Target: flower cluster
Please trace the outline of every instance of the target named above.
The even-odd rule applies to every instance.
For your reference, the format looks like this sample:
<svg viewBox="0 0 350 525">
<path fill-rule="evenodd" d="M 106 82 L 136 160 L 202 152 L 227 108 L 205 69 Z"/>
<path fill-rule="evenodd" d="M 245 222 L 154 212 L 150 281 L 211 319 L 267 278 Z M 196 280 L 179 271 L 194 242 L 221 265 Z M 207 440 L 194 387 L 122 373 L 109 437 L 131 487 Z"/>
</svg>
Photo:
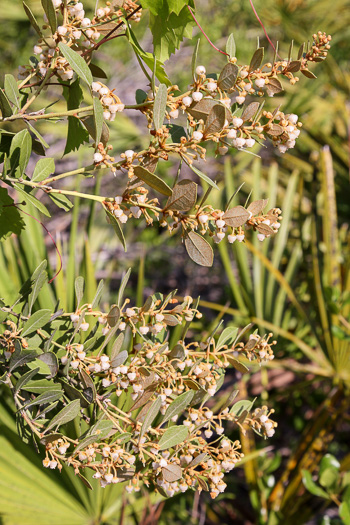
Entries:
<svg viewBox="0 0 350 525">
<path fill-rule="evenodd" d="M 103 114 L 104 120 L 114 121 L 117 112 L 122 112 L 124 109 L 124 104 L 122 104 L 119 98 L 106 86 L 100 82 L 92 82 L 92 89 L 95 95 L 97 94 L 104 110 Z"/>
<path fill-rule="evenodd" d="M 90 48 L 95 45 L 103 34 L 107 33 L 120 24 L 122 26 L 123 17 L 128 15 L 131 20 L 138 22 L 142 12 L 137 3 L 131 0 L 124 0 L 119 7 L 107 0 L 105 7 L 101 7 L 96 10 L 95 16 L 91 19 L 87 17 L 83 3 L 78 0 L 70 0 L 66 3 L 62 0 L 53 0 L 53 5 L 60 24 L 54 33 L 49 36 L 39 38 L 33 49 L 34 55 L 38 57 L 36 66 L 19 66 L 18 78 L 22 80 L 31 74 L 39 79 L 46 76 L 48 71 L 54 71 L 64 81 L 72 80 L 74 72 L 68 61 L 63 57 L 59 55 L 58 43 L 62 42 L 79 49 Z M 44 20 L 43 31 L 50 30 L 50 22 L 44 13 Z"/>
<path fill-rule="evenodd" d="M 3 351 L 4 359 L 9 360 L 16 349 L 16 345 L 21 345 L 23 348 L 27 348 L 28 345 L 25 339 L 21 337 L 20 332 L 17 328 L 16 324 L 12 320 L 7 320 L 5 324 L 6 324 L 8 328 L 4 330 L 4 332 L 0 334 L 0 347 Z"/>
<path fill-rule="evenodd" d="M 47 448 L 43 464 L 46 468 L 62 470 L 63 464 L 73 467 L 77 475 L 85 468 L 92 469 L 101 486 L 128 481 L 127 492 L 138 491 L 143 483 L 168 496 L 191 489 L 208 490 L 213 498 L 225 490 L 224 473 L 233 469 L 243 456 L 240 442 L 225 438 L 225 425 L 236 425 L 243 433 L 250 427 L 264 437 L 272 436 L 275 425 L 266 406 L 250 414 L 253 403 L 245 400 L 234 401 L 238 392 L 234 391 L 217 411 L 211 400 L 223 383 L 226 369 L 231 366 L 241 374 L 248 370 L 244 363 L 269 361 L 273 356 L 270 335 L 263 337 L 253 334 L 246 344 L 242 343 L 236 328 L 227 328 L 218 336 L 213 333 L 202 342 L 185 338 L 191 322 L 202 317 L 192 297 L 188 296 L 180 302 L 173 292 L 164 298 L 161 294 L 150 296 L 142 307 L 132 307 L 128 298 L 105 313 L 85 303 L 72 313 L 56 315 L 34 334 L 39 347 L 51 344 L 50 352 L 19 354 L 18 342 L 23 349 L 28 346 L 26 323 L 29 319 L 19 320 L 19 326 L 9 321 L 0 341 L 0 373 L 12 371 L 13 379 L 19 386 L 14 389 L 15 403 L 33 432 Z M 41 360 L 51 364 L 49 390 L 60 405 L 56 411 L 47 417 L 45 395 L 42 401 L 36 394 L 35 371 L 26 382 L 14 370 L 19 367 L 26 368 L 27 363 Z M 61 425 L 78 415 L 89 423 L 88 432 L 76 438 L 66 435 Z M 181 338 L 170 344 L 170 329 L 181 326 Z M 56 340 L 48 335 L 54 332 L 54 326 L 60 330 Z M 84 410 L 93 402 L 94 416 Z M 128 345 L 131 334 L 133 343 Z"/>
<path fill-rule="evenodd" d="M 246 209 L 241 206 L 237 206 L 223 211 L 206 204 L 194 205 L 195 213 L 189 214 L 172 207 L 168 202 L 164 208 L 159 208 L 157 199 L 148 199 L 148 191 L 141 186 L 135 188 L 131 191 L 126 191 L 123 196 L 116 196 L 113 201 L 104 201 L 105 209 L 122 224 L 126 223 L 130 217 L 139 218 L 143 215 L 146 220 L 147 224 L 153 224 L 154 219 L 158 221 L 161 227 L 166 227 L 170 233 L 181 227 L 183 237 L 189 231 L 195 231 L 199 230 L 202 235 L 208 234 L 216 244 L 220 242 L 227 236 L 228 243 L 241 242 L 246 238 L 244 230 L 254 229 L 257 233 L 258 240 L 262 241 L 278 232 L 282 218 L 280 208 L 274 208 L 265 213 L 261 212 L 267 204 L 267 200 L 254 201 Z M 192 182 L 187 181 L 189 187 L 197 186 Z M 186 189 L 185 180 L 180 187 Z"/>
<path fill-rule="evenodd" d="M 252 415 L 253 419 L 252 424 L 252 428 L 262 433 L 266 436 L 271 438 L 275 433 L 275 429 L 277 425 L 269 416 L 274 413 L 274 409 L 269 411 L 267 407 L 263 405 L 263 407 L 255 409 Z"/>
</svg>

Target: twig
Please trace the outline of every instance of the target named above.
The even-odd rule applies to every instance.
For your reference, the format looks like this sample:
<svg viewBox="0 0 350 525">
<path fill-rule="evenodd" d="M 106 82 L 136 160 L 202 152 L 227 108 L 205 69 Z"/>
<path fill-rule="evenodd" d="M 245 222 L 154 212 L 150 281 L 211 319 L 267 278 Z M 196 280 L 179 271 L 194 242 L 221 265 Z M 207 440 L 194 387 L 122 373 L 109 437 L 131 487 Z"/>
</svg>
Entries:
<svg viewBox="0 0 350 525">
<path fill-rule="evenodd" d="M 227 56 L 229 56 L 229 54 L 221 50 L 214 45 L 204 31 L 197 20 L 190 6 L 187 6 L 194 20 L 198 27 L 205 37 L 212 47 L 217 51 Z"/>
<path fill-rule="evenodd" d="M 267 39 L 270 44 L 276 53 L 279 58 L 282 59 L 276 50 L 276 48 L 269 37 L 265 28 L 261 20 L 258 15 L 256 10 L 253 4 L 252 0 L 249 0 L 250 4 L 255 15 L 262 28 Z"/>
</svg>

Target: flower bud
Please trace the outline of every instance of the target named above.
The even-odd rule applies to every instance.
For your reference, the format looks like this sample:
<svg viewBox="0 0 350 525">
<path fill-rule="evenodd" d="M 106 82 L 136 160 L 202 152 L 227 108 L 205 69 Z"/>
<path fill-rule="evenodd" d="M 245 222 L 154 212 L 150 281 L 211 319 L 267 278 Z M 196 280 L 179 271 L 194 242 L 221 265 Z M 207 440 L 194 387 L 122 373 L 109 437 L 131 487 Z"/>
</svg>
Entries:
<svg viewBox="0 0 350 525">
<path fill-rule="evenodd" d="M 197 141 L 201 141 L 203 137 L 203 133 L 199 131 L 194 131 L 192 136 L 193 140 Z"/>
<path fill-rule="evenodd" d="M 124 153 L 127 160 L 130 161 L 132 160 L 134 155 L 134 151 L 132 150 L 126 150 L 125 153 Z"/>
<path fill-rule="evenodd" d="M 67 31 L 67 27 L 63 26 L 58 26 L 57 31 L 57 33 L 61 36 L 62 36 L 66 35 Z"/>
<path fill-rule="evenodd" d="M 265 79 L 263 78 L 259 78 L 255 80 L 255 83 L 258 88 L 263 88 L 265 85 Z"/>
<path fill-rule="evenodd" d="M 232 122 L 235 127 L 240 127 L 243 123 L 243 119 L 242 119 L 238 117 L 233 117 Z"/>
<path fill-rule="evenodd" d="M 199 76 L 207 74 L 206 73 L 206 68 L 204 66 L 200 65 L 198 66 L 197 66 L 196 70 L 196 74 Z"/>
<path fill-rule="evenodd" d="M 254 140 L 256 139 L 248 138 L 250 139 L 246 139 L 246 145 L 249 149 L 250 148 L 254 146 L 256 141 Z"/>
<path fill-rule="evenodd" d="M 97 163 L 101 162 L 103 159 L 103 155 L 101 153 L 97 152 L 94 155 L 94 162 Z"/>
<path fill-rule="evenodd" d="M 236 100 L 235 98 L 236 103 L 238 103 L 240 105 L 244 103 L 245 101 L 245 97 L 243 96 L 236 96 Z"/>
<path fill-rule="evenodd" d="M 182 103 L 187 107 L 189 107 L 192 103 L 193 99 L 189 96 L 185 96 L 182 100 Z"/>
<path fill-rule="evenodd" d="M 203 94 L 200 92 L 194 92 L 192 95 L 192 97 L 195 102 L 199 102 L 203 97 Z"/>
</svg>

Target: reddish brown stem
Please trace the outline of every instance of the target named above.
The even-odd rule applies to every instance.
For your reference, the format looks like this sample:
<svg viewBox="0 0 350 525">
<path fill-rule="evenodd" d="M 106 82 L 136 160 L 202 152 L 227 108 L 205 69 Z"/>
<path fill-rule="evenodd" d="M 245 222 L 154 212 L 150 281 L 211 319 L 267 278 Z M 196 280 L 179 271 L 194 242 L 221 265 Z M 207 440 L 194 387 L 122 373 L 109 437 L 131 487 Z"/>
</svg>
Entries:
<svg viewBox="0 0 350 525">
<path fill-rule="evenodd" d="M 269 37 L 265 28 L 261 20 L 258 15 L 256 10 L 253 4 L 252 0 L 249 0 L 250 4 L 255 15 L 262 28 L 267 39 L 270 44 L 276 53 L 276 47 L 274 45 Z M 281 59 L 280 55 L 277 52 L 277 56 Z"/>
<path fill-rule="evenodd" d="M 187 6 L 194 20 L 198 27 L 205 37 L 212 47 L 217 51 L 227 56 L 229 56 L 229 54 L 221 50 L 214 45 L 204 31 L 197 20 L 190 6 Z"/>
<path fill-rule="evenodd" d="M 89 49 L 80 55 L 84 56 L 96 50 L 103 44 L 108 40 L 110 40 L 113 33 L 118 29 L 124 24 L 124 22 L 120 22 L 117 26 L 110 31 L 101 41 L 97 43 L 90 49 Z M 131 13 L 126 17 L 126 20 L 130 19 L 132 16 L 142 8 L 142 6 L 139 6 Z"/>
</svg>

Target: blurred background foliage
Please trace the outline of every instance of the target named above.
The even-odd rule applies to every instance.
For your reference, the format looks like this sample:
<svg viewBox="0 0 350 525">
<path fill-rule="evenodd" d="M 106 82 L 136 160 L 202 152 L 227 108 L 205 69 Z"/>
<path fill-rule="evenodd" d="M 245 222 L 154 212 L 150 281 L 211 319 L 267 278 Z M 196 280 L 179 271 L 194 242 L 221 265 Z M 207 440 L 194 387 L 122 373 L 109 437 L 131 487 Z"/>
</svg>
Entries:
<svg viewBox="0 0 350 525">
<path fill-rule="evenodd" d="M 256 0 L 254 4 L 273 42 L 279 40 L 281 57 L 287 54 L 292 39 L 296 49 L 318 29 L 332 34 L 332 48 L 326 61 L 315 68 L 316 81 L 303 78 L 295 87 L 286 84 L 283 94 L 270 100 L 271 109 L 281 104 L 283 110 L 299 114 L 304 127 L 295 149 L 281 157 L 268 148 L 258 151 L 260 158 L 243 153 L 218 158 L 210 157 L 201 169 L 216 179 L 222 192 L 211 192 L 211 203 L 223 206 L 240 184 L 244 183 L 233 204 L 243 204 L 252 190 L 252 200 L 269 197 L 269 206 L 280 206 L 284 219 L 278 236 L 261 244 L 255 240 L 239 245 L 216 245 L 213 269 L 196 266 L 187 257 L 178 239 L 130 220 L 126 226 L 128 251 L 125 255 L 98 208 L 76 200 L 72 213 L 55 212 L 44 224 L 54 236 L 63 257 L 63 271 L 40 296 L 36 307 L 44 308 L 60 299 L 63 308 L 73 309 L 74 277 L 82 274 L 86 281 L 86 300 L 92 300 L 99 278 L 106 281 L 104 301 L 112 304 L 124 270 L 130 266 L 133 273 L 126 292 L 137 303 L 154 291 L 166 292 L 177 287 L 181 295 L 200 296 L 205 317 L 196 323 L 198 330 L 207 331 L 223 317 L 228 324 L 240 326 L 254 321 L 262 332 L 273 331 L 279 343 L 276 358 L 268 368 L 254 370 L 248 378 L 232 372 L 223 388 L 223 397 L 235 384 L 245 396 L 261 395 L 265 403 L 276 409 L 277 433 L 268 445 L 252 435 L 241 436 L 246 458 L 228 478 L 228 489 L 212 503 L 202 495 L 185 494 L 168 500 L 145 493 L 127 499 L 118 485 L 89 492 L 73 475 L 42 470 L 38 455 L 17 438 L 11 407 L 4 390 L 0 386 L 0 519 L 5 525 L 56 524 L 204 524 L 350 524 L 349 464 L 350 298 L 349 218 L 350 214 L 349 170 L 350 65 L 349 61 L 350 13 L 348 0 Z M 247 0 L 201 0 L 196 3 L 197 18 L 214 43 L 222 50 L 230 32 L 236 37 L 238 63 L 248 62 L 255 48 L 257 36 L 273 58 L 273 54 Z M 48 258 L 51 276 L 59 264 L 54 246 L 38 222 L 24 216 L 27 227 L 19 238 L 11 237 L 0 245 L 0 297 L 13 301 L 19 288 L 43 259 Z M 27 62 L 36 39 L 19 2 L 4 1 L 0 5 L 2 62 L 0 76 Z M 106 70 L 109 88 L 115 87 L 123 102 L 132 105 L 136 88 L 147 89 L 147 84 L 127 43 L 119 39 L 99 51 L 99 65 Z M 129 112 L 111 123 L 111 142 L 115 156 L 127 148 L 140 149 L 147 139 L 142 131 L 143 117 Z M 91 151 L 86 148 L 63 157 L 66 125 L 39 125 L 49 144 L 59 170 L 75 169 Z M 200 33 L 196 28 L 194 41 L 186 41 L 165 67 L 172 81 L 182 87 L 189 83 L 193 46 Z M 123 182 L 109 174 L 102 179 L 91 177 L 72 180 L 72 190 L 82 186 L 103 195 L 116 195 Z M 202 35 L 198 60 L 211 72 L 220 71 L 226 60 L 212 49 Z M 145 50 L 152 50 L 146 15 L 135 30 Z M 178 167 L 163 161 L 158 172 L 170 182 Z M 47 92 L 47 103 L 56 102 L 55 111 L 64 105 L 57 92 Z M 39 0 L 28 1 L 35 15 L 41 12 Z M 94 8 L 93 0 L 84 1 L 85 9 Z M 28 206 L 27 212 L 38 218 L 36 211 Z"/>
</svg>

